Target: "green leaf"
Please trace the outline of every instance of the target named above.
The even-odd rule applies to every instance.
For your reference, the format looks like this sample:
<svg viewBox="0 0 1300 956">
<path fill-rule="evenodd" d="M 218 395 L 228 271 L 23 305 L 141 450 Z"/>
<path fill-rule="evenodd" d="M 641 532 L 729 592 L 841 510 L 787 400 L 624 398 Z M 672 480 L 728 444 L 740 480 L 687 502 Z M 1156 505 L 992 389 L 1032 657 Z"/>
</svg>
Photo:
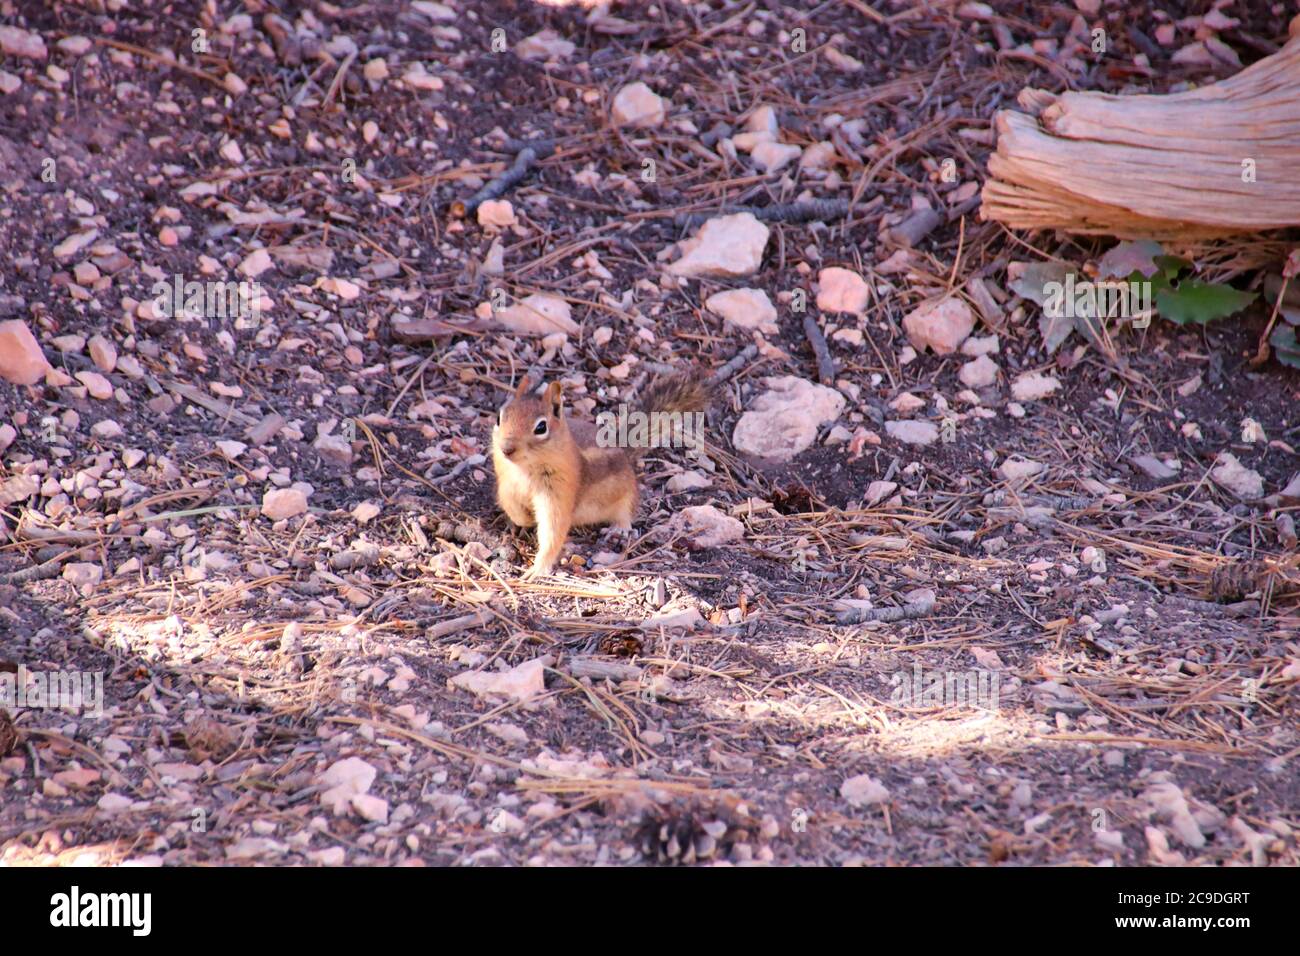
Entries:
<svg viewBox="0 0 1300 956">
<path fill-rule="evenodd" d="M 1196 323 L 1203 324 L 1231 315 L 1243 309 L 1257 298 L 1257 293 L 1245 293 L 1223 284 L 1205 283 L 1191 278 L 1181 282 L 1176 288 L 1160 289 L 1155 293 L 1155 302 L 1157 309 L 1162 316 L 1178 324 Z"/>
<path fill-rule="evenodd" d="M 1300 368 L 1300 341 L 1297 341 L 1295 328 L 1288 325 L 1280 325 L 1275 328 L 1270 337 L 1270 343 L 1273 347 L 1277 358 L 1281 363 L 1294 368 Z"/>
<path fill-rule="evenodd" d="M 1166 281 L 1172 283 L 1182 272 L 1192 268 L 1194 264 L 1190 261 L 1181 257 L 1170 255 L 1159 255 L 1154 257 L 1153 261 Z"/>
</svg>

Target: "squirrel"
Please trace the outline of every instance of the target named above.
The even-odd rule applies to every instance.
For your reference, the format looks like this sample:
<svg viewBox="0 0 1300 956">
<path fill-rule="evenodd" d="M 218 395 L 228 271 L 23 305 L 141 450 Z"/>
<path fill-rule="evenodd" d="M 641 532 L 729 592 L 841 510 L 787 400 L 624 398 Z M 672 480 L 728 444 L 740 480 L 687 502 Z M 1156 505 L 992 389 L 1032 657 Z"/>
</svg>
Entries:
<svg viewBox="0 0 1300 956">
<path fill-rule="evenodd" d="M 629 533 L 640 501 L 635 467 L 648 448 L 681 442 L 696 444 L 701 440 L 698 432 L 711 396 L 710 380 L 701 369 L 692 368 L 652 382 L 640 397 L 630 429 L 625 405 L 620 407 L 621 421 L 611 413 L 603 413 L 597 423 L 570 421 L 565 415 L 561 383 L 553 380 L 541 395 L 529 392 L 527 375 L 501 410 L 491 435 L 498 504 L 513 523 L 521 527 L 537 527 L 538 551 L 525 579 L 550 574 L 572 527 L 607 524 L 620 535 Z"/>
</svg>

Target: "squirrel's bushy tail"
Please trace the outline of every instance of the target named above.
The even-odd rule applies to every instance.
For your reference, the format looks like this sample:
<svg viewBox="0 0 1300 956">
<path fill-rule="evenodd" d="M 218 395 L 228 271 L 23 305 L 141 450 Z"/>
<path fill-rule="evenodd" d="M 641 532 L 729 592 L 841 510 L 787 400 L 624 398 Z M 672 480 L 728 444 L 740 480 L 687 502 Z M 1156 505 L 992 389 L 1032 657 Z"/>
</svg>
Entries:
<svg viewBox="0 0 1300 956">
<path fill-rule="evenodd" d="M 638 402 L 639 409 L 645 413 L 662 412 L 702 412 L 708 407 L 712 399 L 713 390 L 708 373 L 697 365 L 664 377 L 657 378 L 644 388 Z"/>
<path fill-rule="evenodd" d="M 628 450 L 634 458 L 639 458 L 651 447 L 697 447 L 703 444 L 704 413 L 711 403 L 714 389 L 709 372 L 697 366 L 693 366 L 682 371 L 657 378 L 644 388 L 637 403 L 638 411 L 643 413 L 648 421 L 647 442 L 631 442 Z"/>
</svg>

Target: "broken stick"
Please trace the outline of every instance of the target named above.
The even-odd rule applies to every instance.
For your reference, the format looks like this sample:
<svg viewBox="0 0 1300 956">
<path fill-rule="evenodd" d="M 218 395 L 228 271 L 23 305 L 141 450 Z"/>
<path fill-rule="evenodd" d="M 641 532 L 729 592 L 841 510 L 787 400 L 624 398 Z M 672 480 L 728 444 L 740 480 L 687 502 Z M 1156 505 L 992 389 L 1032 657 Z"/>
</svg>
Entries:
<svg viewBox="0 0 1300 956">
<path fill-rule="evenodd" d="M 451 214 L 457 218 L 465 218 L 474 214 L 482 203 L 498 198 L 525 178 L 538 160 L 546 158 L 553 152 L 553 146 L 545 143 L 527 146 L 518 152 L 512 165 L 504 172 L 495 178 L 467 200 L 456 200 L 451 205 Z"/>
<path fill-rule="evenodd" d="M 819 382 L 824 385 L 834 385 L 834 364 L 825 337 L 812 314 L 806 312 L 803 317 L 803 330 L 813 350 L 817 365 Z"/>
</svg>

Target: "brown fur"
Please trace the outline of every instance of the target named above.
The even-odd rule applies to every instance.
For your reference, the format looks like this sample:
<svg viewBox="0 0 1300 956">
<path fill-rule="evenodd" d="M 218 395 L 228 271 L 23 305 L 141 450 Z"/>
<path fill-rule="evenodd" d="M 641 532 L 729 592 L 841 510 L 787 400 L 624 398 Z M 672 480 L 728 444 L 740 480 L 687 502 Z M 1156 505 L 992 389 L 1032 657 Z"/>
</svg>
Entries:
<svg viewBox="0 0 1300 956">
<path fill-rule="evenodd" d="M 538 551 L 527 577 L 551 573 L 572 527 L 605 524 L 629 531 L 640 500 L 634 465 L 644 450 L 597 446 L 595 425 L 583 422 L 569 423 L 564 413 L 561 385 L 553 381 L 542 395 L 529 394 L 527 377 L 501 411 L 491 439 L 499 506 L 517 526 L 538 528 Z M 642 411 L 701 411 L 709 398 L 703 374 L 692 370 L 649 385 L 639 405 Z M 546 421 L 545 435 L 534 434 L 540 421 Z"/>
</svg>

